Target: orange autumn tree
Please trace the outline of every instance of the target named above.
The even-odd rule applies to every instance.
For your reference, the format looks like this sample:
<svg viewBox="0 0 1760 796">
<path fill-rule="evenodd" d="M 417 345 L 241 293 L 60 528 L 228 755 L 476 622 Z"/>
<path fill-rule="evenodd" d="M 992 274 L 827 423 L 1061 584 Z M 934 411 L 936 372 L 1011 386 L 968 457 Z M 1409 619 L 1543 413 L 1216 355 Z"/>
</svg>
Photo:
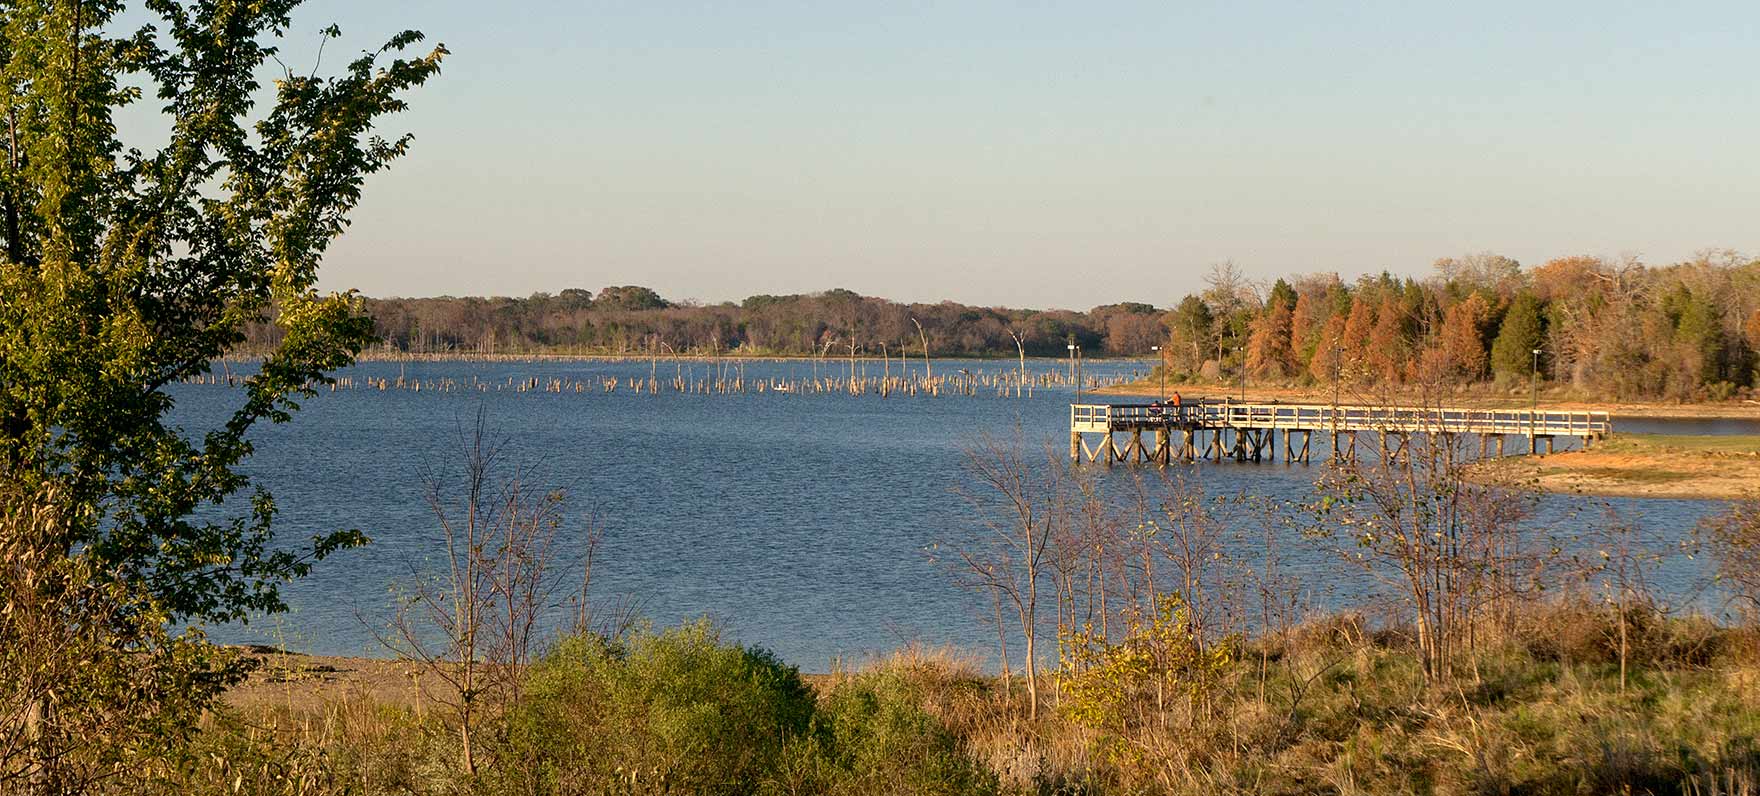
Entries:
<svg viewBox="0 0 1760 796">
<path fill-rule="evenodd" d="M 1298 299 L 1292 312 L 1289 341 L 1292 358 L 1298 365 L 1309 361 L 1310 348 L 1314 343 L 1321 327 L 1315 308 L 1315 298 L 1309 293 L 1304 291 L 1298 294 Z"/>
<path fill-rule="evenodd" d="M 1321 332 L 1314 353 L 1309 362 L 1309 373 L 1319 383 L 1331 383 L 1336 378 L 1343 378 L 1345 374 L 1345 352 L 1346 318 L 1341 315 L 1333 315 L 1326 323 Z"/>
<path fill-rule="evenodd" d="M 1342 339 L 1344 371 L 1359 370 L 1368 357 L 1371 337 L 1375 326 L 1375 307 L 1363 296 L 1359 294 L 1352 297 L 1350 311 L 1344 326 Z"/>
<path fill-rule="evenodd" d="M 1254 320 L 1247 348 L 1247 368 L 1255 378 L 1270 379 L 1282 379 L 1296 371 L 1291 343 L 1292 311 L 1287 303 L 1273 302 L 1264 313 Z"/>
<path fill-rule="evenodd" d="M 1391 294 L 1384 297 L 1378 310 L 1368 343 L 1368 362 L 1378 378 L 1387 383 L 1400 383 L 1405 373 L 1412 356 L 1411 345 L 1413 316 L 1397 297 Z"/>
<path fill-rule="evenodd" d="M 1491 319 L 1492 308 L 1482 294 L 1474 293 L 1464 300 L 1455 304 L 1446 311 L 1440 337 L 1440 344 L 1444 363 L 1451 375 L 1477 381 L 1484 376 L 1488 362 L 1485 334 Z"/>
</svg>

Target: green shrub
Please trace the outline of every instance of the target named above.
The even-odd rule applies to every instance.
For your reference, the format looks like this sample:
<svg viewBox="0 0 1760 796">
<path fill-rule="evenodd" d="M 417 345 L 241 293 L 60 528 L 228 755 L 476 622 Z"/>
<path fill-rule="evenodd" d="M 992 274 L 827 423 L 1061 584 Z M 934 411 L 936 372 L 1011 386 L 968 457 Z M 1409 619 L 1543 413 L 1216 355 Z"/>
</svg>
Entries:
<svg viewBox="0 0 1760 796">
<path fill-rule="evenodd" d="M 786 745 L 807 735 L 814 708 L 814 695 L 793 667 L 785 666 L 768 652 L 725 644 L 706 622 L 664 632 L 640 631 L 613 642 L 586 635 L 564 639 L 529 673 L 522 702 L 509 712 L 493 777 L 507 780 L 499 790 L 564 794 L 633 793 L 751 794 L 765 786 L 780 763 Z"/>
<path fill-rule="evenodd" d="M 839 684 L 825 696 L 813 721 L 814 734 L 796 746 L 778 789 L 788 792 L 806 792 L 854 796 L 858 794 L 981 794 L 997 792 L 996 776 L 967 756 L 954 734 L 922 707 L 928 699 L 922 688 L 901 672 L 881 669 Z"/>
</svg>

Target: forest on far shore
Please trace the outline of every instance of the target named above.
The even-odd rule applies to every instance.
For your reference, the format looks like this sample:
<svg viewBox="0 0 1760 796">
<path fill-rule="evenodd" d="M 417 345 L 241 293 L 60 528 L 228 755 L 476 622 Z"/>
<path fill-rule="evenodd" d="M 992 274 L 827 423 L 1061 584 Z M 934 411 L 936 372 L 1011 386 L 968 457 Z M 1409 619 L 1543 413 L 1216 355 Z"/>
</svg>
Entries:
<svg viewBox="0 0 1760 796">
<path fill-rule="evenodd" d="M 1347 282 L 1334 273 L 1298 274 L 1265 282 L 1248 279 L 1230 262 L 1211 268 L 1202 290 L 1166 307 L 1132 300 L 1082 311 L 980 307 L 956 303 L 906 304 L 838 289 L 803 295 L 756 295 L 737 303 L 705 304 L 672 301 L 643 286 L 617 286 L 524 297 L 368 298 L 363 305 L 374 321 L 383 354 L 568 354 L 915 355 L 954 356 L 1064 356 L 1071 341 L 1087 356 L 1151 356 L 1158 346 L 1171 378 L 1230 381 L 1244 371 L 1258 383 L 1465 384 L 1526 381 L 1537 365 L 1543 379 L 1602 397 L 1713 400 L 1753 397 L 1760 382 L 1760 261 L 1729 251 L 1707 251 L 1688 261 L 1663 266 L 1585 256 L 1563 257 L 1532 267 L 1490 252 L 1438 260 L 1423 279 L 1383 273 Z M 249 330 L 250 345 L 273 343 L 274 325 L 258 323 Z"/>
</svg>

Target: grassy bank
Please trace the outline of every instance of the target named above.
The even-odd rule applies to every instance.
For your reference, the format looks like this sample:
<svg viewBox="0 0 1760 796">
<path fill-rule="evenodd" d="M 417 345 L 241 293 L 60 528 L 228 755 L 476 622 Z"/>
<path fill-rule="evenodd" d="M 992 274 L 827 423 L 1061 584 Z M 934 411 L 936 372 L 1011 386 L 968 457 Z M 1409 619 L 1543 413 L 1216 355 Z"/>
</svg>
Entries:
<svg viewBox="0 0 1760 796">
<path fill-rule="evenodd" d="M 1447 687 L 1426 686 L 1408 633 L 1343 614 L 1240 645 L 1202 686 L 1177 678 L 1152 691 L 1123 688 L 1099 705 L 1070 679 L 1042 692 L 1038 719 L 1029 719 L 1018 676 L 1008 683 L 954 654 L 910 651 L 855 671 L 805 678 L 763 654 L 723 642 L 702 625 L 609 645 L 588 638 L 563 642 L 525 676 L 521 698 L 492 719 L 476 775 L 458 769 L 458 740 L 441 705 L 409 697 L 414 689 L 361 690 L 358 679 L 287 675 L 286 660 L 270 666 L 207 721 L 196 749 L 158 783 L 164 793 L 609 793 L 1068 794 L 1245 792 L 1295 794 L 1420 793 L 1754 793 L 1760 774 L 1760 647 L 1753 631 L 1638 612 L 1626 613 L 1628 675 L 1620 676 L 1617 614 L 1596 603 L 1554 603 L 1513 618 L 1462 667 L 1472 673 Z"/>
<path fill-rule="evenodd" d="M 1674 498 L 1735 499 L 1760 494 L 1760 435 L 1724 435 L 1700 436 L 1639 434 L 1617 434 L 1590 449 L 1536 457 L 1512 457 L 1478 465 L 1481 475 L 1533 484 L 1546 491 L 1596 495 Z"/>
</svg>

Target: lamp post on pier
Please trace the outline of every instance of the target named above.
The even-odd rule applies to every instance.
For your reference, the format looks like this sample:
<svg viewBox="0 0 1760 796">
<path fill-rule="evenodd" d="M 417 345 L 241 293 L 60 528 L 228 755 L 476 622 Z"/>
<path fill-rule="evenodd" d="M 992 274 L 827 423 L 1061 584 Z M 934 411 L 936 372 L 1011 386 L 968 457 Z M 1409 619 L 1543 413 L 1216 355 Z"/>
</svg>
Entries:
<svg viewBox="0 0 1760 796">
<path fill-rule="evenodd" d="M 1246 349 L 1244 346 L 1240 346 L 1235 349 L 1241 356 L 1240 371 L 1240 399 L 1242 403 L 1246 403 L 1246 388 L 1247 370 Z"/>
<path fill-rule="evenodd" d="M 1080 382 L 1080 377 L 1076 370 L 1077 347 L 1073 342 L 1069 342 L 1066 347 L 1069 352 L 1070 372 L 1072 380 L 1075 382 L 1077 403 L 1080 403 L 1082 386 Z"/>
<path fill-rule="evenodd" d="M 1166 369 L 1164 362 L 1159 362 L 1160 358 L 1161 346 L 1157 345 L 1151 347 L 1152 352 L 1156 353 L 1156 358 L 1159 363 L 1161 369 L 1159 381 L 1158 396 L 1158 401 L 1165 401 L 1165 393 Z"/>
<path fill-rule="evenodd" d="M 1340 398 L 1340 389 L 1342 362 L 1342 345 L 1334 344 L 1332 348 L 1333 382 L 1332 421 L 1333 430 L 1336 436 L 1338 425 L 1338 418 Z"/>
<path fill-rule="evenodd" d="M 1530 441 L 1531 453 L 1537 452 L 1537 414 L 1539 367 L 1540 348 L 1532 349 L 1533 365 L 1531 380 Z"/>
</svg>

